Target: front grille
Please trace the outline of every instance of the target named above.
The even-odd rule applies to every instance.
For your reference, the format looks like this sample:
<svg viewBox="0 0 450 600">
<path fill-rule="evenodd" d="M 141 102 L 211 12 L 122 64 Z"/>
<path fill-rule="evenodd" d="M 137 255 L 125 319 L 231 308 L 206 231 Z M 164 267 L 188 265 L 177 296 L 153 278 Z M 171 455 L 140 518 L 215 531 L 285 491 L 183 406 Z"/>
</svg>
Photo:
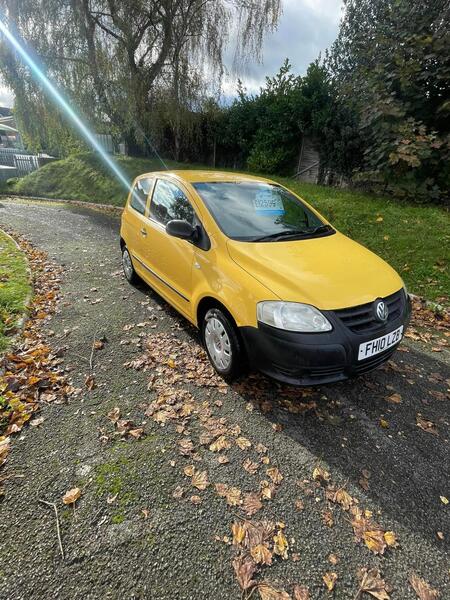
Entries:
<svg viewBox="0 0 450 600">
<path fill-rule="evenodd" d="M 389 312 L 387 321 L 383 324 L 375 319 L 373 311 L 373 302 L 349 308 L 336 310 L 334 312 L 339 319 L 353 332 L 358 333 L 364 333 L 378 329 L 383 325 L 397 319 L 403 312 L 405 300 L 403 290 L 399 291 L 387 297 L 382 298 L 387 305 Z"/>
</svg>

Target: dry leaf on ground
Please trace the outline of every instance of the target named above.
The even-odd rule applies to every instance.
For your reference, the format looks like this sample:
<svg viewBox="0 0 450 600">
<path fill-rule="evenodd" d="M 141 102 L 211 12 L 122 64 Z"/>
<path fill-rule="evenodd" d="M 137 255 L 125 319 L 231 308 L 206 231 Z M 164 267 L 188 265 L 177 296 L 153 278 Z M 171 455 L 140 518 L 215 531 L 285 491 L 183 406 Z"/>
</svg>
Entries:
<svg viewBox="0 0 450 600">
<path fill-rule="evenodd" d="M 354 600 L 358 600 L 362 593 L 367 593 L 379 600 L 389 600 L 389 596 L 387 592 L 387 587 L 385 582 L 381 577 L 379 570 L 376 567 L 369 570 L 366 567 L 360 570 L 360 579 L 361 577 L 360 587 Z"/>
<path fill-rule="evenodd" d="M 294 600 L 310 600 L 310 595 L 309 590 L 306 586 L 302 586 L 297 584 L 294 587 L 293 592 L 294 596 Z"/>
<path fill-rule="evenodd" d="M 334 588 L 338 577 L 336 573 L 332 572 L 326 572 L 322 577 L 325 584 L 328 590 L 329 591 L 333 591 Z"/>
<path fill-rule="evenodd" d="M 273 537 L 274 543 L 274 553 L 280 556 L 286 560 L 288 557 L 288 551 L 289 547 L 288 542 L 286 537 L 281 530 Z"/>
<path fill-rule="evenodd" d="M 194 471 L 194 473 L 191 481 L 193 486 L 200 490 L 205 490 L 208 485 L 208 481 L 207 472 L 206 470 L 204 471 Z"/>
<path fill-rule="evenodd" d="M 81 491 L 80 488 L 76 487 L 67 491 L 64 495 L 62 499 L 63 503 L 67 505 L 73 504 L 79 499 L 81 495 Z"/>
<path fill-rule="evenodd" d="M 256 570 L 256 565 L 252 558 L 248 556 L 244 557 L 240 556 L 234 558 L 233 562 L 233 566 L 236 576 L 239 585 L 242 590 L 247 590 L 255 586 L 256 582 L 252 578 Z"/>
<path fill-rule="evenodd" d="M 266 582 L 263 582 L 258 585 L 258 589 L 260 596 L 261 600 L 292 600 L 288 593 L 283 590 L 278 590 L 280 589 L 275 588 L 270 584 Z"/>
<path fill-rule="evenodd" d="M 259 564 L 270 565 L 272 562 L 272 554 L 265 544 L 258 544 L 250 549 L 251 555 L 255 562 Z"/>
<path fill-rule="evenodd" d="M 412 572 L 409 578 L 409 582 L 412 587 L 420 600 L 436 600 L 440 595 L 439 591 L 434 589 L 423 579 L 419 577 L 416 573 Z"/>
</svg>

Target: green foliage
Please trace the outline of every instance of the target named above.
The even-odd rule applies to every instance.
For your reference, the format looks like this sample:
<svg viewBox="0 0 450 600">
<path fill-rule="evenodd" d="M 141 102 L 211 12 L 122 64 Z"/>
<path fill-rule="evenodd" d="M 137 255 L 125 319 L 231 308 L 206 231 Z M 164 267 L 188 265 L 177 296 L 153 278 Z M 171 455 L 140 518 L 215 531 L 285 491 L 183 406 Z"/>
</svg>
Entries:
<svg viewBox="0 0 450 600">
<path fill-rule="evenodd" d="M 79 200 L 96 203 L 106 203 L 120 206 L 124 204 L 127 194 L 122 185 L 112 174 L 100 157 L 91 153 L 85 152 L 72 155 L 65 159 L 50 163 L 38 170 L 19 180 L 12 188 L 11 192 L 32 196 L 41 196 L 50 198 Z M 163 168 L 159 160 L 125 157 L 116 157 L 115 161 L 131 182 L 137 175 L 151 171 L 158 171 Z M 171 168 L 183 168 L 183 165 L 166 160 Z"/>
<path fill-rule="evenodd" d="M 419 0 L 384 0 L 374 3 L 370 0 L 346 0 L 344 17 L 338 37 L 327 62 L 334 81 L 338 103 L 352 110 L 362 149 L 355 180 L 375 190 L 418 201 L 436 201 L 445 202 L 448 198 L 450 178 L 449 164 L 450 152 L 448 137 L 450 121 L 450 103 L 446 92 L 450 78 L 450 56 L 448 52 L 450 37 L 448 3 L 444 0 L 434 0 L 424 3 Z"/>
<path fill-rule="evenodd" d="M 266 77 L 265 85 L 257 96 L 248 96 L 241 86 L 238 91 L 238 97 L 227 112 L 222 145 L 224 154 L 238 157 L 237 164 L 258 172 L 292 174 L 295 170 L 299 155 L 302 135 L 308 135 L 319 140 L 324 126 L 328 119 L 331 106 L 330 87 L 325 69 L 317 62 L 311 64 L 304 78 L 297 76 L 291 72 L 291 64 L 287 59 L 276 75 L 272 78 Z"/>
<path fill-rule="evenodd" d="M 21 315 L 25 308 L 25 301 L 31 290 L 27 269 L 27 262 L 25 257 L 10 238 L 0 231 L 0 352 L 8 347 L 8 334 L 14 331 L 16 319 Z"/>
</svg>

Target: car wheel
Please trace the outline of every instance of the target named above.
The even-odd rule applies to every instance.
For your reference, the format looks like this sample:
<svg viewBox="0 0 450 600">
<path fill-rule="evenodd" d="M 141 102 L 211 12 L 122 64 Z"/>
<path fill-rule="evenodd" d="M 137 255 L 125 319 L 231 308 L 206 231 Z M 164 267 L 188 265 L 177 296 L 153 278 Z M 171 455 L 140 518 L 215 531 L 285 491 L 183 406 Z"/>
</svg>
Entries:
<svg viewBox="0 0 450 600">
<path fill-rule="evenodd" d="M 233 381 L 245 371 L 246 359 L 244 350 L 237 334 L 236 328 L 228 317 L 219 308 L 214 308 L 207 311 L 202 322 L 202 337 L 207 354 L 212 365 L 219 375 L 229 381 Z"/>
<path fill-rule="evenodd" d="M 132 262 L 130 254 L 126 246 L 124 246 L 122 252 L 122 261 L 123 271 L 125 276 L 127 280 L 130 284 L 135 284 L 139 282 L 139 277 L 135 271 Z"/>
</svg>

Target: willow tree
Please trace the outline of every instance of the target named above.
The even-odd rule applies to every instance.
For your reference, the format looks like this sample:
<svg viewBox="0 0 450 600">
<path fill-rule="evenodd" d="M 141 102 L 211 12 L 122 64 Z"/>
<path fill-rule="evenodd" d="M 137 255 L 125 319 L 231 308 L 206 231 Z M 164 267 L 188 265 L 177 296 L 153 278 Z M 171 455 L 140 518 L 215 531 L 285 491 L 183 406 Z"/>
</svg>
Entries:
<svg viewBox="0 0 450 600">
<path fill-rule="evenodd" d="M 281 0 L 0 0 L 0 8 L 10 23 L 35 52 L 51 76 L 85 112 L 87 116 L 98 123 L 107 122 L 123 135 L 127 133 L 140 141 L 152 122 L 152 102 L 158 89 L 169 90 L 174 107 L 183 102 L 183 90 L 193 90 L 186 78 L 196 81 L 198 93 L 219 89 L 224 67 L 224 51 L 231 39 L 235 40 L 235 56 L 238 65 L 250 57 L 258 59 L 264 35 L 276 27 L 281 11 Z M 28 73 L 2 41 L 0 68 L 6 82 L 21 99 L 21 110 L 26 110 L 26 97 L 23 86 L 37 90 Z"/>
</svg>

